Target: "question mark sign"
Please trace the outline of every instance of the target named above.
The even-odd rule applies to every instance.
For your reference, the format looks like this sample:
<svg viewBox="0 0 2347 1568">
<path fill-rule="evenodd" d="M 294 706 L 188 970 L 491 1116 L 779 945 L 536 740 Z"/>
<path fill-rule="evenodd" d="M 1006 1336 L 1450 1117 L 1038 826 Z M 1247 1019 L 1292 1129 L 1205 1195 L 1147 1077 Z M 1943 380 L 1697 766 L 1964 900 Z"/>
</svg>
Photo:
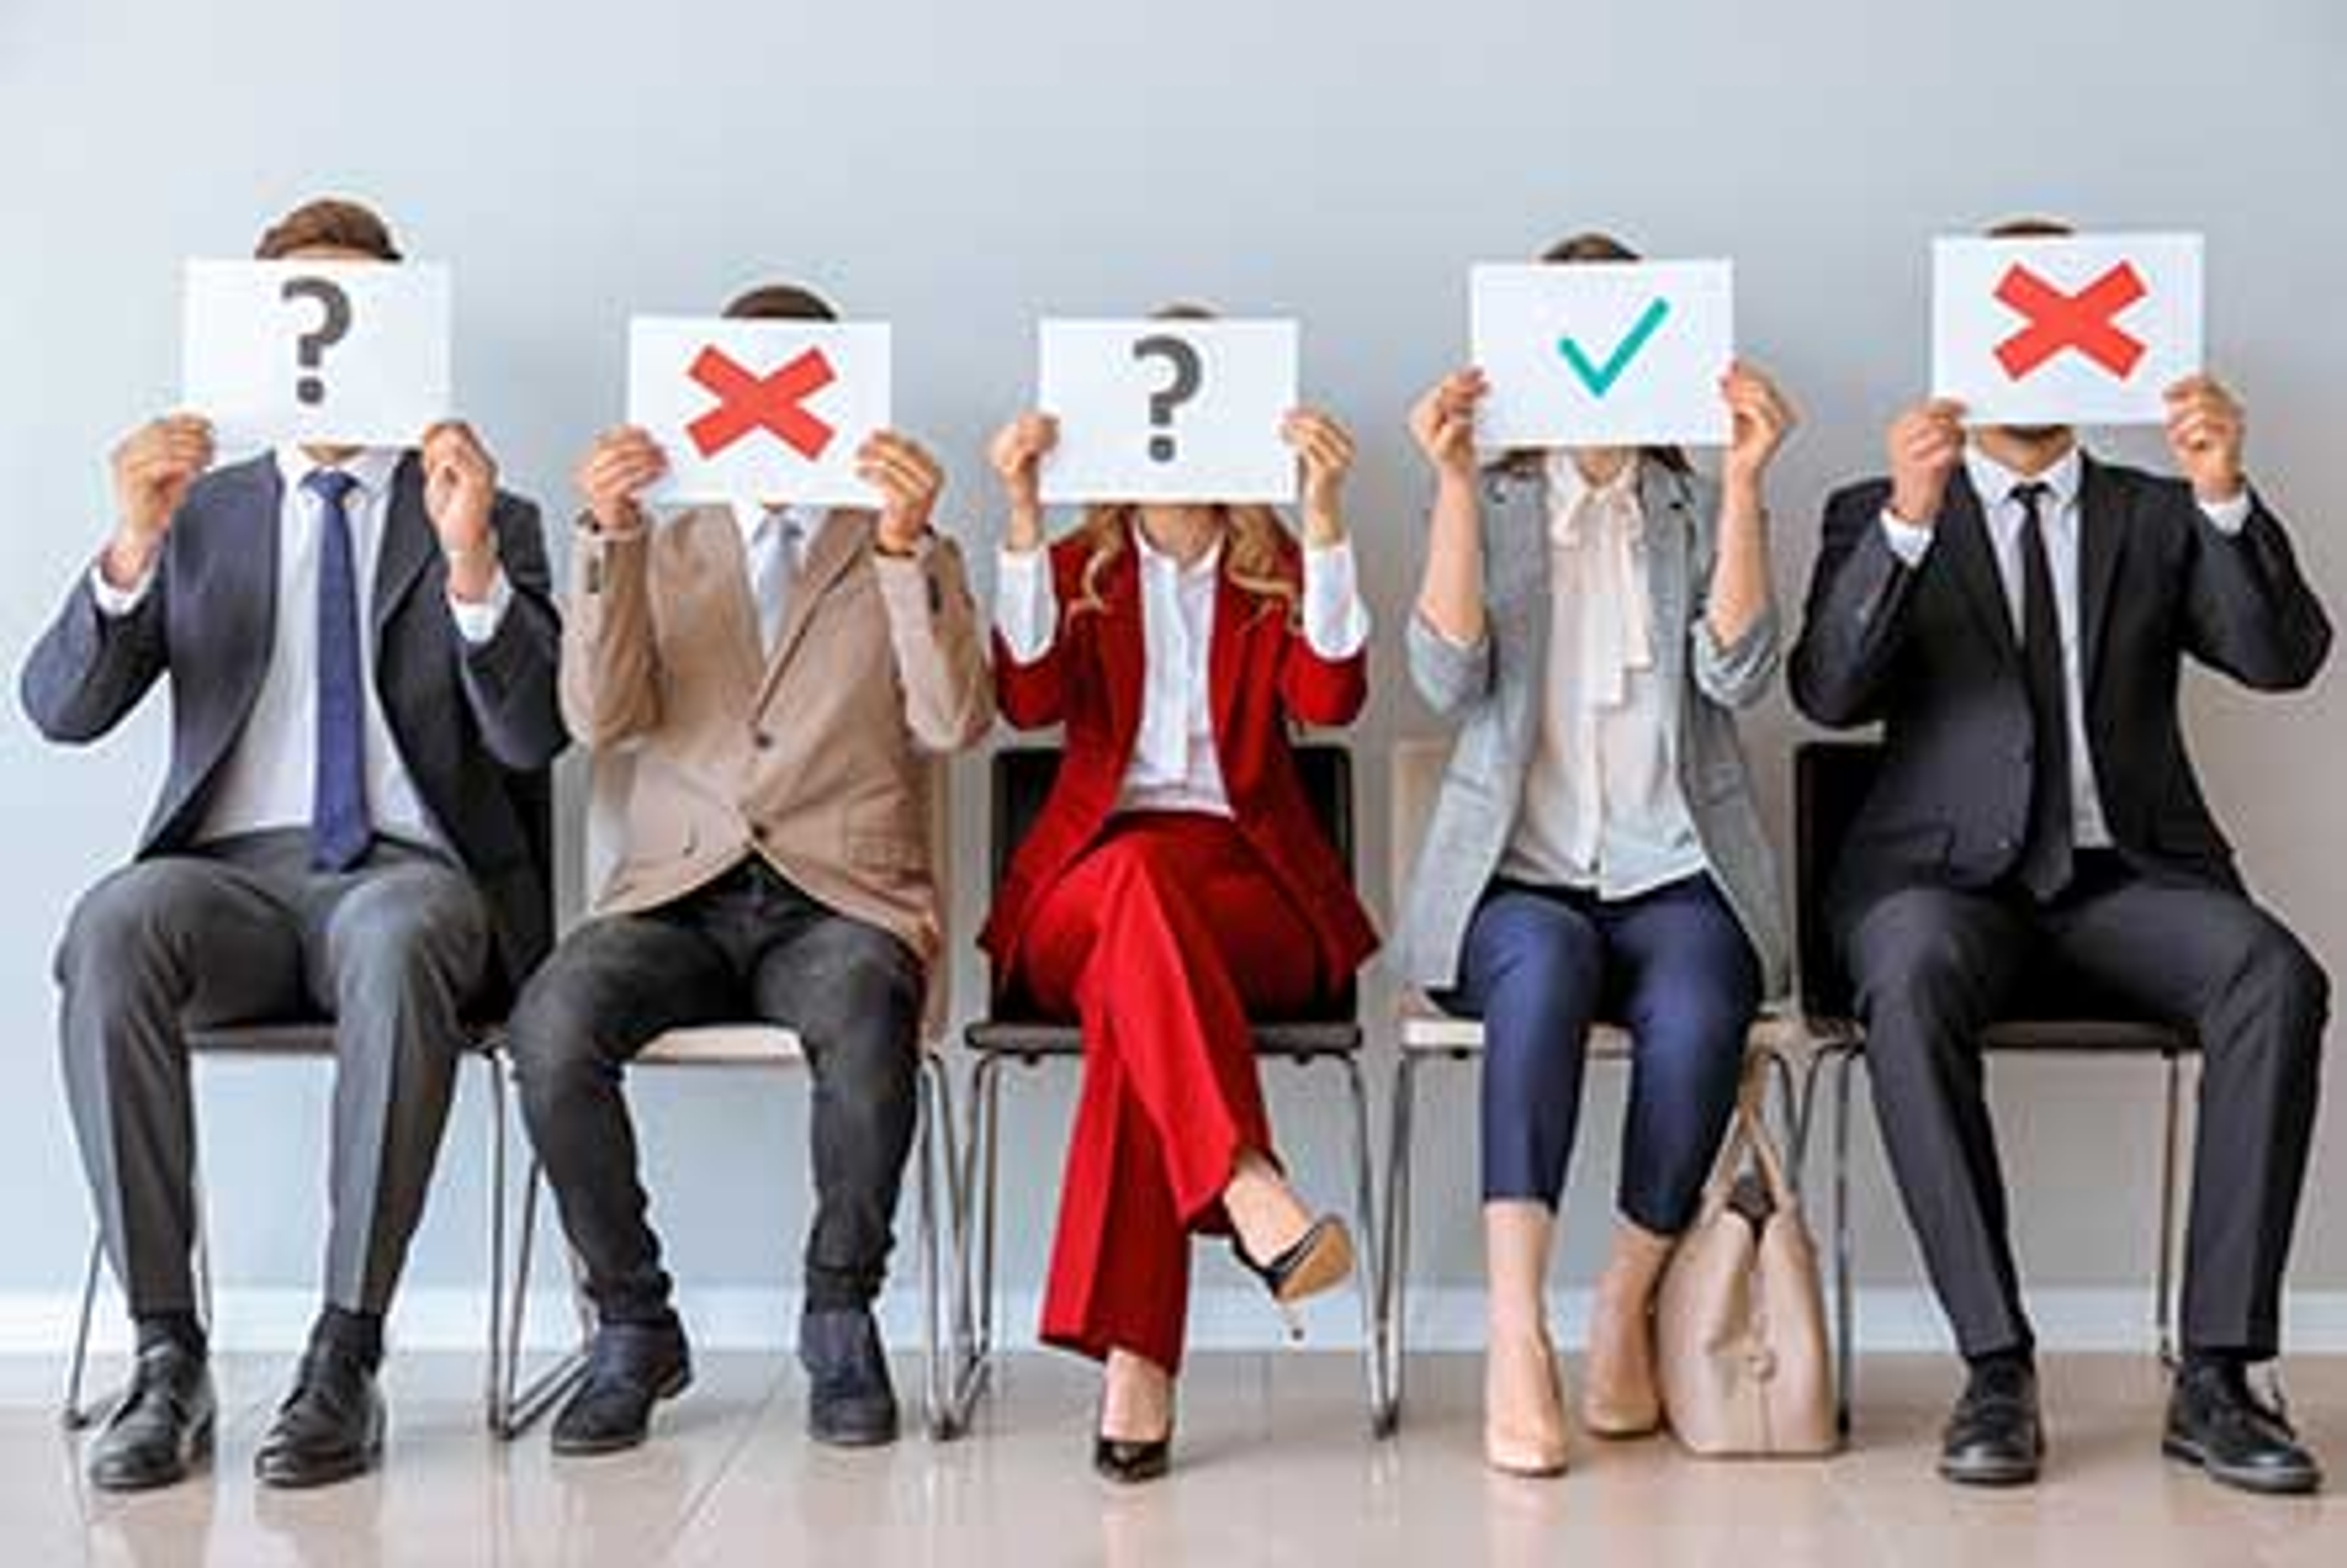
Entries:
<svg viewBox="0 0 2347 1568">
<path fill-rule="evenodd" d="M 1176 409 L 1195 396 L 1203 380 L 1201 355 L 1195 346 L 1182 337 L 1160 333 L 1138 340 L 1132 348 L 1134 360 L 1162 359 L 1172 368 L 1172 379 L 1150 395 L 1150 424 L 1153 433 L 1147 450 L 1153 462 L 1170 462 L 1175 456 L 1175 442 L 1171 429 Z"/>
<path fill-rule="evenodd" d="M 281 299 L 289 302 L 302 298 L 316 302 L 323 312 L 319 324 L 297 338 L 297 362 L 304 373 L 295 385 L 297 399 L 304 405 L 315 405 L 324 401 L 325 386 L 319 371 L 325 349 L 345 337 L 352 323 L 352 310 L 347 294 L 339 284 L 325 277 L 304 275 L 287 279 L 281 291 Z"/>
</svg>

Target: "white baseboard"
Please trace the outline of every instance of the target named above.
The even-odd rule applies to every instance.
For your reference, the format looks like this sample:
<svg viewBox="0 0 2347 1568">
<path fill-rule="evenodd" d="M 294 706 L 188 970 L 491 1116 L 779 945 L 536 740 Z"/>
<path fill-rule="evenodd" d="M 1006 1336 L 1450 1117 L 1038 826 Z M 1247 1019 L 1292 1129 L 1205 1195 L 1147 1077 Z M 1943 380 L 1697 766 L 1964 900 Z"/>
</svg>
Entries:
<svg viewBox="0 0 2347 1568">
<path fill-rule="evenodd" d="M 2119 1352 L 2148 1350 L 2154 1342 L 2148 1292 L 2124 1288 L 2051 1288 L 2032 1292 L 2028 1299 L 2043 1347 L 2051 1351 Z M 799 1302 L 796 1291 L 753 1285 L 682 1289 L 679 1304 L 697 1348 L 711 1350 L 770 1349 L 792 1344 Z M 301 1289 L 224 1288 L 218 1302 L 216 1342 L 224 1350 L 279 1353 L 299 1349 L 316 1307 L 315 1296 Z M 486 1301 L 480 1292 L 458 1287 L 418 1287 L 403 1292 L 395 1314 L 391 1338 L 405 1350 L 471 1352 L 484 1345 Z M 1940 1314 L 1927 1291 L 1881 1286 L 1859 1292 L 1857 1343 L 1867 1353 L 1937 1352 L 1951 1345 Z M 1261 1350 L 1286 1344 L 1283 1326 L 1261 1294 L 1251 1288 L 1213 1287 L 1194 1293 L 1190 1342 L 1200 1350 Z M 1482 1344 L 1483 1296 L 1472 1287 L 1447 1286 L 1415 1289 L 1409 1296 L 1406 1342 L 1413 1351 L 1470 1351 Z M 77 1301 L 69 1292 L 0 1292 L 0 1355 L 62 1356 L 70 1341 Z M 2298 1354 L 2347 1354 L 2347 1291 L 2293 1292 L 2286 1310 L 2288 1346 Z M 1307 1305 L 1307 1348 L 1348 1350 L 1360 1345 L 1360 1304 L 1349 1293 L 1336 1293 Z M 1000 1342 L 1011 1349 L 1031 1346 L 1040 1300 L 1030 1291 L 1004 1293 L 999 1319 Z M 549 1291 L 533 1295 L 528 1344 L 543 1349 L 561 1345 L 570 1321 L 564 1299 Z M 891 1290 L 881 1304 L 884 1327 L 892 1344 L 904 1348 L 916 1343 L 919 1303 L 913 1290 Z M 1552 1312 L 1562 1345 L 1577 1347 L 1583 1337 L 1590 1296 L 1584 1288 L 1555 1291 Z M 100 1299 L 92 1344 L 104 1352 L 127 1347 L 129 1330 L 110 1292 Z"/>
</svg>

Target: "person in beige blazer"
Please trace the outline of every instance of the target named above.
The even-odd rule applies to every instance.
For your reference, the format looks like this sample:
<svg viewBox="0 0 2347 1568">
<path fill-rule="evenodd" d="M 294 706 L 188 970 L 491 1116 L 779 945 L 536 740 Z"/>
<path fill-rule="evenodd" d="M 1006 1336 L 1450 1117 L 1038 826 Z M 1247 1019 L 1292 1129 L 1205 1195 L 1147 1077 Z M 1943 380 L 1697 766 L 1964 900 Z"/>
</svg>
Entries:
<svg viewBox="0 0 2347 1568">
<path fill-rule="evenodd" d="M 928 837 L 931 759 L 973 743 L 992 723 L 991 675 L 959 552 L 929 526 L 944 477 L 920 446 L 891 432 L 874 436 L 857 454 L 861 474 L 885 498 L 878 512 L 759 506 L 690 508 L 654 526 L 636 498 L 666 465 L 647 434 L 629 427 L 601 436 L 579 471 L 584 497 L 563 646 L 563 702 L 571 729 L 599 757 L 631 763 L 623 854 L 589 920 L 569 935 L 520 996 L 508 1031 L 526 1117 L 599 1318 L 588 1373 L 553 1426 L 557 1453 L 608 1453 L 641 1442 L 654 1405 L 690 1381 L 689 1352 L 647 1211 L 621 1081 L 625 1063 L 671 1028 L 755 1019 L 794 1028 L 804 1040 L 814 1081 L 811 1137 L 817 1204 L 806 1250 L 799 1356 L 810 1377 L 809 1430 L 817 1440 L 848 1447 L 893 1441 L 898 1412 L 870 1304 L 883 1283 L 902 1173 L 915 1132 L 920 1029 L 930 968 L 940 960 L 940 921 Z M 756 289 L 727 309 L 735 317 L 833 319 L 829 307 L 803 289 Z"/>
</svg>

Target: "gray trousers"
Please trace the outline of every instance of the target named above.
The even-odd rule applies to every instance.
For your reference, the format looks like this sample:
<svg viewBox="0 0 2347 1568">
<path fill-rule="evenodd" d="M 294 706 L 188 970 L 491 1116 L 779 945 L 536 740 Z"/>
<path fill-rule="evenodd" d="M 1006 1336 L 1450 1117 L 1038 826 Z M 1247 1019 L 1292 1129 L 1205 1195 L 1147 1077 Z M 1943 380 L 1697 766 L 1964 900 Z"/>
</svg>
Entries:
<svg viewBox="0 0 2347 1568">
<path fill-rule="evenodd" d="M 461 1013 L 488 974 L 493 944 L 487 906 L 466 876 L 432 854 L 381 841 L 362 865 L 341 875 L 312 871 L 307 832 L 255 835 L 134 863 L 97 884 L 77 904 L 57 957 L 64 1075 L 76 1132 L 108 1254 L 135 1317 L 193 1310 L 194 1129 L 186 1028 L 331 1017 L 336 1020 L 325 1300 L 346 1310 L 381 1312 L 387 1306 L 425 1197 L 466 1036 Z"/>
</svg>

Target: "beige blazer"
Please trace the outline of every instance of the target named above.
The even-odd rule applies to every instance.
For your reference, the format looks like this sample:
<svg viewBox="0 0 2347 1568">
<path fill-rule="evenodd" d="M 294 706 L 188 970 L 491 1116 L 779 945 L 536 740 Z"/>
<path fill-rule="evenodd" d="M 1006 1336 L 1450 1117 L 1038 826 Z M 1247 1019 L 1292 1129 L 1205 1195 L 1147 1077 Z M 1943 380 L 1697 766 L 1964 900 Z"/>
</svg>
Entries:
<svg viewBox="0 0 2347 1568">
<path fill-rule="evenodd" d="M 697 508 L 630 533 L 606 536 L 581 519 L 563 640 L 562 706 L 574 734 L 601 757 L 624 751 L 630 764 L 621 856 L 595 903 L 598 915 L 636 912 L 672 902 L 756 855 L 825 905 L 897 934 L 934 967 L 942 923 L 928 842 L 933 759 L 974 743 L 991 725 L 994 702 L 983 637 L 958 548 L 939 538 L 902 560 L 876 553 L 872 513 L 842 510 L 825 526 L 795 581 L 772 657 L 763 657 L 741 532 L 728 509 Z"/>
</svg>

